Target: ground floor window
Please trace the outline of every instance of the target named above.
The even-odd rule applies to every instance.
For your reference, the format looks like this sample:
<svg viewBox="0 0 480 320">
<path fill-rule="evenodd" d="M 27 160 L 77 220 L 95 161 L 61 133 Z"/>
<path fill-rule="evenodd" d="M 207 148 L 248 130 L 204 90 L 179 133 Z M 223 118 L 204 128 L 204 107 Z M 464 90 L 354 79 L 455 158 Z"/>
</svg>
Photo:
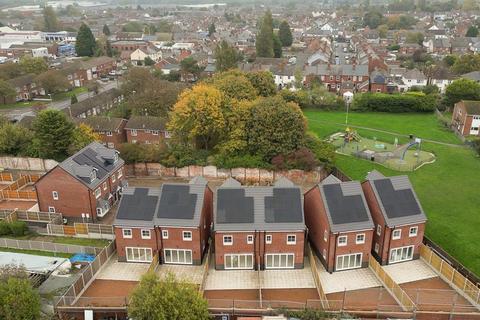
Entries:
<svg viewBox="0 0 480 320">
<path fill-rule="evenodd" d="M 164 262 L 167 264 L 192 264 L 192 250 L 176 249 L 164 249 Z"/>
<path fill-rule="evenodd" d="M 294 268 L 294 254 L 266 254 L 265 256 L 266 260 L 265 267 L 267 269 L 275 269 L 290 268 Z"/>
<path fill-rule="evenodd" d="M 393 263 L 411 260 L 413 259 L 413 251 L 414 246 L 408 246 L 404 247 L 396 248 L 390 250 L 390 252 L 389 263 Z"/>
<path fill-rule="evenodd" d="M 354 253 L 356 254 L 341 255 L 336 257 L 336 264 L 335 268 L 337 271 L 350 269 L 359 268 L 361 267 L 362 263 L 362 253 Z"/>
<path fill-rule="evenodd" d="M 224 258 L 225 260 L 225 269 L 253 269 L 253 254 L 226 254 Z"/>
<path fill-rule="evenodd" d="M 125 248 L 126 252 L 126 257 L 127 261 L 134 262 L 151 262 L 152 260 L 152 249 L 150 248 L 129 247 L 128 247 Z"/>
</svg>

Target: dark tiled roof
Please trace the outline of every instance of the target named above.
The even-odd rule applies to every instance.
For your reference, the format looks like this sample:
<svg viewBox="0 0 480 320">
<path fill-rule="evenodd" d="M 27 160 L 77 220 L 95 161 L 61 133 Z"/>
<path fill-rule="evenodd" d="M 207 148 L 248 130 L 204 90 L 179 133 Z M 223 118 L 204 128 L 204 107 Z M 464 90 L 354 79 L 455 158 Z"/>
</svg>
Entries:
<svg viewBox="0 0 480 320">
<path fill-rule="evenodd" d="M 91 127 L 94 131 L 101 132 L 109 131 L 113 132 L 117 130 L 121 127 L 122 123 L 126 122 L 126 120 L 121 118 L 115 118 L 104 116 L 95 116 L 86 118 L 85 119 L 81 118 L 76 121 L 79 123 L 83 123 Z"/>
<path fill-rule="evenodd" d="M 140 130 L 144 129 L 151 130 L 158 130 L 162 131 L 165 130 L 166 121 L 164 118 L 149 116 L 132 116 L 128 121 L 127 125 L 126 125 L 125 129 L 135 129 Z"/>
</svg>

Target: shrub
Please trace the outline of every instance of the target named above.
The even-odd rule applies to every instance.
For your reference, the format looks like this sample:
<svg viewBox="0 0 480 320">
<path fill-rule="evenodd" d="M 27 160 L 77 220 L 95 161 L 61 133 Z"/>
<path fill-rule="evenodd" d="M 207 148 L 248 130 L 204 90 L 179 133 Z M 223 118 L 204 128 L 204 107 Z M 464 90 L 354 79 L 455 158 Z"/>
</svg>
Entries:
<svg viewBox="0 0 480 320">
<path fill-rule="evenodd" d="M 206 165 L 208 161 L 207 160 L 210 154 L 209 151 L 203 150 L 194 150 L 187 146 L 176 144 L 167 152 L 164 158 L 161 162 L 164 165 L 168 167 L 183 167 L 191 165 Z"/>
<path fill-rule="evenodd" d="M 279 170 L 294 169 L 299 169 L 303 170 L 310 171 L 314 169 L 319 165 L 319 161 L 318 161 L 312 151 L 305 147 L 302 147 L 285 156 L 283 155 L 278 155 L 272 158 L 271 162 L 275 169 Z"/>
<path fill-rule="evenodd" d="M 480 154 L 480 138 L 476 138 L 471 141 L 471 144 L 473 148 L 477 153 L 479 156 Z"/>
<path fill-rule="evenodd" d="M 9 223 L 8 223 L 4 221 L 0 221 L 0 236 L 8 235 L 12 233 L 11 232 L 10 228 Z"/>
<path fill-rule="evenodd" d="M 315 134 L 311 132 L 307 132 L 305 136 L 305 146 L 312 151 L 316 158 L 317 159 L 328 166 L 334 165 L 335 157 L 335 147 L 331 144 L 318 138 Z"/>
<path fill-rule="evenodd" d="M 9 222 L 9 226 L 11 234 L 16 237 L 23 236 L 27 231 L 28 230 L 27 225 L 24 221 L 14 221 L 10 223 Z"/>
<path fill-rule="evenodd" d="M 369 93 L 359 94 L 355 96 L 352 107 L 352 110 L 363 111 L 388 112 L 396 113 L 409 112 L 433 112 L 436 106 L 436 99 L 434 95 L 427 95 L 421 92 L 409 92 L 404 94 L 395 94 Z"/>
</svg>

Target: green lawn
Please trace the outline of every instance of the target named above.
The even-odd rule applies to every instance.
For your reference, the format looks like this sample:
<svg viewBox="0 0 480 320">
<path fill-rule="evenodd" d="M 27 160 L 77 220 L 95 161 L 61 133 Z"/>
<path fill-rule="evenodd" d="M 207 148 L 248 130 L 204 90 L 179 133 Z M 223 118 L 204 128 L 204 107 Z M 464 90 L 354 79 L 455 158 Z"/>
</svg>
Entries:
<svg viewBox="0 0 480 320">
<path fill-rule="evenodd" d="M 36 101 L 27 101 L 25 102 L 20 102 L 9 104 L 0 104 L 0 110 L 4 110 L 21 108 L 25 108 L 32 107 L 32 106 L 42 104 L 42 102 Z"/>
<path fill-rule="evenodd" d="M 480 204 L 479 190 L 480 172 L 480 158 L 476 156 L 474 152 L 468 148 L 447 146 L 427 142 L 422 144 L 422 149 L 434 153 L 437 158 L 435 163 L 424 166 L 415 172 L 407 173 L 402 173 L 388 169 L 372 162 L 338 154 L 336 166 L 353 179 L 363 180 L 368 172 L 375 169 L 387 175 L 407 174 L 410 178 L 425 210 L 429 219 L 427 226 L 426 233 L 429 237 L 476 274 L 480 274 L 480 216 L 479 212 Z M 434 114 L 414 114 L 350 113 L 351 124 L 396 132 L 400 134 L 416 134 L 422 138 L 457 144 L 461 144 L 453 133 L 447 131 L 438 124 Z M 309 128 L 322 137 L 343 129 L 342 125 L 334 124 L 343 122 L 345 113 L 307 110 L 305 113 L 309 121 Z M 383 141 L 393 141 L 395 136 L 385 133 L 381 133 L 363 129 L 357 131 L 361 135 L 370 138 L 374 136 Z M 403 137 L 401 143 L 407 140 Z"/>
<path fill-rule="evenodd" d="M 87 92 L 89 90 L 85 87 L 76 87 L 70 91 L 59 93 L 53 95 L 53 101 L 60 101 L 70 99 L 73 95 L 77 95 L 81 93 Z"/>
<path fill-rule="evenodd" d="M 28 254 L 43 256 L 60 257 L 65 258 L 69 258 L 73 256 L 72 254 L 64 253 L 58 253 L 47 251 L 32 250 L 18 249 L 0 247 L 0 252 L 10 252 Z"/>
<path fill-rule="evenodd" d="M 84 246 L 98 247 L 102 248 L 106 246 L 111 242 L 108 240 L 102 239 L 80 238 L 71 237 L 51 236 L 43 236 L 32 232 L 27 234 L 23 236 L 15 237 L 10 235 L 2 236 L 4 237 L 13 239 L 24 240 L 29 240 L 50 242 L 64 244 L 68 244 Z"/>
</svg>

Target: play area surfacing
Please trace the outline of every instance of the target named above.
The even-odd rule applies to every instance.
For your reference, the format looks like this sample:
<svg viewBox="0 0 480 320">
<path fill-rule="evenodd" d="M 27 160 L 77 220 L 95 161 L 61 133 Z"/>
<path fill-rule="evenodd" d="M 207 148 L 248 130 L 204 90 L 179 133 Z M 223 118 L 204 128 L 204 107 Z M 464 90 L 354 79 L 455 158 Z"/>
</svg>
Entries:
<svg viewBox="0 0 480 320">
<path fill-rule="evenodd" d="M 419 168 L 424 164 L 435 162 L 435 157 L 432 153 L 421 150 L 421 141 L 417 139 L 412 139 L 412 141 L 406 144 L 395 144 L 396 141 L 392 141 L 392 143 L 361 137 L 354 131 L 341 132 L 331 135 L 329 140 L 336 148 L 337 152 L 361 158 L 379 163 L 388 168 L 399 171 L 413 171 Z"/>
</svg>

